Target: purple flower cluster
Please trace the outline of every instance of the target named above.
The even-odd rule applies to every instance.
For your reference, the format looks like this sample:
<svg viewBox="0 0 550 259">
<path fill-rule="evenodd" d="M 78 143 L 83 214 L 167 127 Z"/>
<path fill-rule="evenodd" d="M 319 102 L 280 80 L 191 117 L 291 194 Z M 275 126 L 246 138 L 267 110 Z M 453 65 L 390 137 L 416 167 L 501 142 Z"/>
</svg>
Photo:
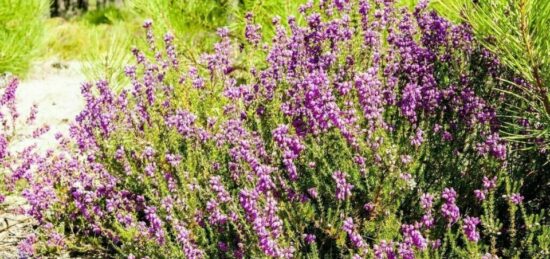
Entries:
<svg viewBox="0 0 550 259">
<path fill-rule="evenodd" d="M 183 249 L 184 253 L 187 258 L 192 258 L 196 259 L 200 258 L 204 258 L 204 252 L 198 248 L 191 237 L 191 233 L 185 226 L 181 225 L 176 225 L 177 237 L 178 242 L 179 242 Z"/>
<path fill-rule="evenodd" d="M 356 231 L 355 226 L 355 225 L 352 218 L 348 218 L 344 220 L 342 228 L 347 234 L 351 242 L 355 248 L 362 252 L 366 252 L 367 247 L 365 242 L 360 234 Z"/>
<path fill-rule="evenodd" d="M 336 199 L 339 200 L 344 200 L 348 199 L 351 195 L 351 190 L 352 190 L 354 186 L 346 181 L 346 174 L 340 171 L 337 171 L 333 173 L 332 177 L 336 183 Z"/>
<path fill-rule="evenodd" d="M 516 205 L 520 205 L 523 202 L 524 198 L 521 194 L 517 193 L 513 193 L 515 194 L 511 194 L 509 199 L 510 199 L 511 202 Z"/>
<path fill-rule="evenodd" d="M 441 198 L 445 200 L 444 204 L 442 205 L 441 210 L 442 215 L 446 218 L 449 224 L 455 223 L 459 218 L 460 216 L 460 212 L 458 206 L 455 204 L 457 195 L 454 189 L 452 188 L 445 188 L 441 194 Z"/>
<path fill-rule="evenodd" d="M 132 49 L 136 63 L 125 67 L 125 73 L 132 84 L 119 92 L 113 92 L 105 80 L 81 85 L 86 106 L 72 124 L 68 136 L 58 135 L 59 150 L 41 156 L 33 153 L 32 148 L 18 154 L 21 164 L 10 164 L 11 175 L 6 183 L 12 190 L 19 181 L 27 181 L 23 193 L 30 206 L 27 212 L 40 222 L 41 239 L 31 238 L 21 243 L 21 254 L 27 256 L 34 252 L 34 243 L 45 241 L 44 234 L 54 234 L 47 244 L 62 247 L 74 238 L 44 229 L 46 224 L 64 224 L 84 237 L 78 241 L 111 246 L 110 250 L 143 257 L 150 256 L 152 250 L 170 257 L 196 258 L 234 256 L 238 258 L 270 257 L 283 258 L 299 257 L 311 248 L 335 257 L 332 251 L 353 251 L 353 257 L 408 258 L 440 248 L 442 237 L 434 236 L 438 229 L 431 186 L 419 199 L 424 215 L 413 224 L 401 224 L 403 209 L 390 203 L 417 195 L 420 172 L 429 177 L 434 174 L 423 166 L 456 169 L 456 160 L 431 158 L 451 147 L 462 160 L 461 152 L 470 152 L 463 158 L 488 171 L 506 157 L 507 146 L 500 138 L 494 110 L 477 89 L 477 72 L 454 68 L 463 61 L 459 56 L 471 57 L 475 54 L 468 26 L 454 25 L 427 10 L 423 1 L 413 13 L 395 7 L 393 1 L 334 1 L 308 2 L 300 8 L 305 23 L 294 17 L 273 20 L 275 35 L 271 44 L 263 44 L 261 27 L 253 24 L 253 15 L 246 15 L 245 39 L 254 47 L 233 42 L 232 31 L 224 27 L 218 31 L 220 42 L 191 67 L 184 67 L 178 55 L 178 35 L 164 34 L 164 48 L 158 48 L 150 19 L 144 23 L 149 50 Z M 457 194 L 453 188 L 445 188 L 442 193 L 441 213 L 449 226 L 460 220 L 460 210 L 456 204 Z M 8 85 L 0 103 L 10 114 L 0 113 L 0 120 L 19 116 L 12 108 L 17 80 Z M 464 232 L 470 241 L 478 241 L 479 218 L 467 217 L 463 220 Z M 0 135 L 0 158 L 9 157 L 9 123 L 3 123 Z M 484 178 L 482 190 L 475 190 L 479 200 L 496 187 L 496 179 Z M 362 231 L 375 225 L 397 239 L 389 242 L 369 229 L 369 239 Z M 243 63 L 236 55 L 265 56 L 265 60 Z M 509 198 L 518 205 L 524 199 L 518 193 Z M 350 242 L 339 242 L 338 236 L 346 234 Z M 445 182 L 436 176 L 433 186 Z M 28 121 L 32 122 L 36 112 L 32 110 Z M 41 135 L 45 129 L 39 128 L 35 135 Z M 440 173 L 455 176 L 456 171 Z M 354 217 L 363 227 L 355 226 Z M 403 188 L 403 179 L 410 184 Z"/>
<path fill-rule="evenodd" d="M 283 154 L 283 162 L 289 174 L 289 178 L 292 180 L 297 180 L 298 176 L 296 167 L 293 160 L 297 159 L 304 147 L 300 142 L 300 138 L 290 136 L 288 127 L 286 125 L 282 125 L 272 131 L 273 138 L 277 144 L 282 150 Z"/>
<path fill-rule="evenodd" d="M 489 177 L 484 176 L 483 179 L 483 189 L 479 190 L 481 189 L 474 190 L 474 194 L 477 200 L 481 201 L 485 200 L 487 194 L 496 187 L 497 178 L 496 176 L 491 179 L 487 178 Z"/>
<path fill-rule="evenodd" d="M 480 219 L 478 218 L 468 216 L 464 218 L 463 223 L 463 227 L 464 233 L 468 239 L 469 240 L 473 242 L 477 242 L 478 241 L 480 237 L 479 233 L 476 228 L 477 225 L 481 223 Z"/>
<path fill-rule="evenodd" d="M 425 213 L 421 218 L 421 222 L 425 228 L 430 228 L 434 226 L 434 219 L 432 215 L 432 211 L 434 196 L 428 193 L 424 193 L 421 197 L 420 204 L 421 202 L 421 207 L 424 209 Z"/>
</svg>

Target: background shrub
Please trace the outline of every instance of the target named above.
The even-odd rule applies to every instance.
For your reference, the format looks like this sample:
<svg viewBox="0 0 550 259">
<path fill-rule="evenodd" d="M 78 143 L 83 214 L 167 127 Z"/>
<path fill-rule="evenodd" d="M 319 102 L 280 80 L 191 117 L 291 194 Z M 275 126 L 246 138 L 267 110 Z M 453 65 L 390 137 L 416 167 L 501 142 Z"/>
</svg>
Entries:
<svg viewBox="0 0 550 259">
<path fill-rule="evenodd" d="M 0 73 L 10 72 L 19 75 L 25 75 L 33 58 L 37 56 L 43 48 L 42 43 L 43 43 L 44 23 L 47 16 L 48 0 L 0 0 Z"/>
</svg>

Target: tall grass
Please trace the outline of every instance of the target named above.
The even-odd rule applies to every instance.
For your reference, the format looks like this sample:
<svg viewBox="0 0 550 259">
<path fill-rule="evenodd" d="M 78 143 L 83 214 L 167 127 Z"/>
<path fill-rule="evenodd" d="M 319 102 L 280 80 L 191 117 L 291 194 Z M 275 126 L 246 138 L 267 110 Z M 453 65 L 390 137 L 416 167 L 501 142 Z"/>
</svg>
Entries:
<svg viewBox="0 0 550 259">
<path fill-rule="evenodd" d="M 159 32 L 171 31 L 176 37 L 177 44 L 187 58 L 194 59 L 200 53 L 206 50 L 210 50 L 216 41 L 216 30 L 221 27 L 228 27 L 232 33 L 232 37 L 244 37 L 245 14 L 253 11 L 255 23 L 262 25 L 264 37 L 270 37 L 274 35 L 272 20 L 275 16 L 283 17 L 298 16 L 298 7 L 308 1 L 305 0 L 244 0 L 240 1 L 232 0 L 178 0 L 174 1 L 168 0 L 133 0 L 129 6 L 140 16 L 153 19 Z"/>
<path fill-rule="evenodd" d="M 31 61 L 38 55 L 42 45 L 44 30 L 44 22 L 46 18 L 48 7 L 48 0 L 0 0 L 0 73 L 9 72 L 18 75 L 23 75 L 28 71 Z"/>
</svg>

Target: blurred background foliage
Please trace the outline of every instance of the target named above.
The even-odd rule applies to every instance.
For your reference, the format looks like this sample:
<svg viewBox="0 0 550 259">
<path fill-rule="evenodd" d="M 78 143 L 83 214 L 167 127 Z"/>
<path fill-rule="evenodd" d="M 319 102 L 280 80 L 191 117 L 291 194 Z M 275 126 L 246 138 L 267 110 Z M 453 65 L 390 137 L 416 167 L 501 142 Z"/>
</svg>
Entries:
<svg viewBox="0 0 550 259">
<path fill-rule="evenodd" d="M 24 74 L 29 70 L 30 61 L 36 58 L 42 49 L 44 32 L 44 22 L 48 14 L 48 0 L 0 0 L 0 74 L 8 72 L 20 75 Z"/>
</svg>

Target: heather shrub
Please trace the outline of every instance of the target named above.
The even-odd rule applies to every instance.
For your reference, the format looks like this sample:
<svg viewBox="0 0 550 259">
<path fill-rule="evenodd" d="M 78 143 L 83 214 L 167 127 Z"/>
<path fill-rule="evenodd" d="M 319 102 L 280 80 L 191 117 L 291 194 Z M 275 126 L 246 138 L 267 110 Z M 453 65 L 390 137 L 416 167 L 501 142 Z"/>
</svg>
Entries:
<svg viewBox="0 0 550 259">
<path fill-rule="evenodd" d="M 49 131 L 49 125 L 36 125 L 35 121 L 38 110 L 38 105 L 32 106 L 28 114 L 22 114 L 18 111 L 16 103 L 16 93 L 19 86 L 19 79 L 10 76 L 0 78 L 0 178 L 0 211 L 4 212 L 4 202 L 6 195 L 19 194 L 24 185 L 15 186 L 19 182 L 11 181 L 14 176 L 20 175 L 30 179 L 31 175 L 27 172 L 32 164 L 30 161 L 39 155 L 36 151 L 36 145 L 22 146 L 14 146 L 13 143 L 22 139 L 26 139 L 30 140 L 38 138 Z"/>
<path fill-rule="evenodd" d="M 511 172 L 515 165 L 508 162 L 512 152 L 499 135 L 498 109 L 506 96 L 490 90 L 502 85 L 500 78 L 515 77 L 473 40 L 469 26 L 453 24 L 426 9 L 424 1 L 412 11 L 397 8 L 389 1 L 323 1 L 300 6 L 300 18 L 273 19 L 275 34 L 269 43 L 263 40 L 253 14 L 246 15 L 245 44 L 234 43 L 227 28 L 219 29 L 215 49 L 189 66 L 180 61 L 173 33 L 164 34 L 162 42 L 156 41 L 151 20 L 144 22 L 149 50 L 132 49 L 136 61 L 123 69 L 132 87 L 114 93 L 105 79 L 81 86 L 86 105 L 66 136 L 58 135 L 61 150 L 23 161 L 30 170 L 11 174 L 8 181 L 28 183 L 23 193 L 30 205 L 29 213 L 39 222 L 38 232 L 21 243 L 21 255 L 43 255 L 68 250 L 78 253 L 105 253 L 118 257 L 186 258 L 219 257 L 253 258 L 260 257 L 394 258 L 513 257 L 546 257 L 550 242 L 545 210 L 526 207 L 520 181 Z M 157 53 L 151 58 L 145 52 Z"/>
<path fill-rule="evenodd" d="M 39 53 L 43 36 L 44 27 L 44 23 L 47 13 L 48 1 L 44 0 L 0 0 L 0 73 L 9 72 L 18 75 L 24 75 L 27 71 L 31 62 Z"/>
</svg>

